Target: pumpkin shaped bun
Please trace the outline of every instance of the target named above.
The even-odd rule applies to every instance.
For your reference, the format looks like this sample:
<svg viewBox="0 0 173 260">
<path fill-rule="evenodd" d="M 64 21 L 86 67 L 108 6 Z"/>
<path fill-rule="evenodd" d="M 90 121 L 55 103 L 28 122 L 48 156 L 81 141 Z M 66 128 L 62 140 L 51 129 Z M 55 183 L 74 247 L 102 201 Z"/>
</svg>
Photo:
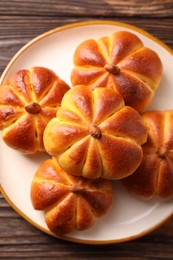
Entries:
<svg viewBox="0 0 173 260">
<path fill-rule="evenodd" d="M 138 167 L 142 159 L 142 152 L 141 145 L 147 140 L 147 130 L 143 123 L 142 119 L 138 112 L 132 108 L 124 105 L 123 98 L 116 92 L 112 89 L 106 88 L 97 88 L 92 91 L 84 86 L 80 85 L 69 90 L 63 97 L 61 105 L 57 112 L 56 118 L 51 119 L 44 132 L 44 142 L 45 148 L 49 154 L 57 158 L 61 166 L 67 173 L 90 178 L 120 179 L 129 175 Z"/>
<path fill-rule="evenodd" d="M 81 85 L 86 85 L 93 89 L 97 87 L 109 87 L 113 88 L 121 94 L 125 101 L 125 104 L 134 108 L 138 111 L 143 111 L 150 103 L 159 84 L 162 77 L 162 64 L 158 55 L 152 50 L 144 46 L 141 40 L 135 35 L 127 31 L 119 31 L 108 37 L 101 38 L 97 41 L 92 39 L 87 40 L 81 43 L 76 49 L 74 53 L 74 67 L 71 74 L 71 81 L 73 86 L 83 84 Z"/>
<path fill-rule="evenodd" d="M 148 138 L 146 143 L 142 146 L 143 150 L 143 158 L 142 162 L 133 175 L 121 180 L 129 192 L 137 197 L 145 199 L 150 199 L 153 197 L 158 197 L 164 199 L 169 198 L 173 196 L 173 111 L 149 111 L 143 113 L 142 117 L 148 128 Z"/>
<path fill-rule="evenodd" d="M 61 102 L 63 95 L 69 90 L 69 86 L 63 81 L 52 71 L 46 68 L 40 67 L 34 67 L 28 70 L 21 70 L 16 73 L 6 82 L 0 86 L 0 128 L 2 131 L 2 137 L 6 144 L 15 149 L 27 154 L 32 154 L 38 151 L 45 151 L 43 143 L 43 132 L 49 120 L 55 117 L 57 109 Z"/>
<path fill-rule="evenodd" d="M 55 233 L 60 234 L 68 233 L 74 230 L 79 230 L 79 231 L 87 229 L 94 225 L 97 219 L 98 218 L 106 214 L 110 208 L 112 204 L 113 195 L 112 190 L 112 185 L 111 181 L 101 179 L 93 180 L 86 179 L 82 177 L 73 176 L 68 174 L 64 171 L 62 169 L 55 158 L 47 160 L 42 163 L 38 169 L 33 179 L 31 186 L 31 200 L 35 209 L 45 211 L 45 220 L 49 229 Z"/>
</svg>

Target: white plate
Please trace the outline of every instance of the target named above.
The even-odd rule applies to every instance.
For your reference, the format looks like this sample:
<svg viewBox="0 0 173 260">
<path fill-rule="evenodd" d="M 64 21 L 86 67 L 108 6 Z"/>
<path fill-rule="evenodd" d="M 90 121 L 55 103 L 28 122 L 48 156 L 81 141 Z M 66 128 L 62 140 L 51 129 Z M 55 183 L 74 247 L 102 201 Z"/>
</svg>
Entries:
<svg viewBox="0 0 173 260">
<path fill-rule="evenodd" d="M 158 53 L 163 63 L 164 71 L 164 76 L 160 86 L 151 105 L 148 109 L 173 109 L 173 78 L 172 71 L 173 57 L 171 49 L 163 43 L 149 34 L 140 29 L 130 25 L 108 21 L 92 21 L 88 22 L 78 23 L 60 27 L 46 33 L 36 38 L 22 48 L 13 58 L 5 70 L 1 78 L 1 83 L 5 81 L 14 73 L 20 69 L 27 69 L 34 66 L 42 66 L 47 67 L 53 70 L 70 85 L 70 75 L 73 65 L 72 58 L 75 48 L 83 41 L 90 38 L 97 39 L 103 36 L 110 36 L 114 31 L 126 30 L 136 34 L 142 40 L 144 44 Z M 153 200 L 145 202 L 131 197 L 119 184 L 115 184 L 115 192 L 116 196 L 111 211 L 105 216 L 99 219 L 94 227 L 84 232 L 74 232 L 60 238 L 81 243 L 94 244 L 102 244 L 115 243 L 127 241 L 134 239 L 150 232 L 158 227 L 171 217 L 173 213 L 173 201 L 163 201 Z M 5 198 L 14 209 L 28 221 L 39 229 L 49 234 L 53 235 L 47 228 L 44 220 L 44 216 L 42 212 L 34 210 L 30 200 L 30 187 L 33 176 L 40 163 L 46 159 L 48 155 L 39 154 L 35 156 L 29 156 L 23 155 L 9 148 L 0 139 L 0 176 L 1 190 Z"/>
</svg>

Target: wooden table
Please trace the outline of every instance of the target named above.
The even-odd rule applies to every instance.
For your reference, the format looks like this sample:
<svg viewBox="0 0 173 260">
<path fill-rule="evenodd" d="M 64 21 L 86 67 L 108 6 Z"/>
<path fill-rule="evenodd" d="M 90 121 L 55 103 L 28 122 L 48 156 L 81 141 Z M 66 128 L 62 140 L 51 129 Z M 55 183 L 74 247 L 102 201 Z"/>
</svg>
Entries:
<svg viewBox="0 0 173 260">
<path fill-rule="evenodd" d="M 56 27 L 70 23 L 95 19 L 119 21 L 131 24 L 142 28 L 160 39 L 170 47 L 173 48 L 173 0 L 147 0 L 143 1 L 133 0 L 128 1 L 110 0 L 84 0 L 86 1 L 68 0 L 64 1 L 56 0 L 43 1 L 39 0 L 10 0 L 12 1 L 0 0 L 0 73 L 2 73 L 7 64 L 16 52 L 25 44 L 38 35 Z M 32 259 L 117 259 L 154 259 L 173 259 L 173 219 L 169 221 L 155 231 L 143 237 L 130 242 L 120 244 L 100 246 L 93 246 L 76 244 L 51 237 L 38 230 L 27 222 L 14 211 L 7 203 L 0 194 L 0 259 L 23 259 L 25 258 Z"/>
</svg>

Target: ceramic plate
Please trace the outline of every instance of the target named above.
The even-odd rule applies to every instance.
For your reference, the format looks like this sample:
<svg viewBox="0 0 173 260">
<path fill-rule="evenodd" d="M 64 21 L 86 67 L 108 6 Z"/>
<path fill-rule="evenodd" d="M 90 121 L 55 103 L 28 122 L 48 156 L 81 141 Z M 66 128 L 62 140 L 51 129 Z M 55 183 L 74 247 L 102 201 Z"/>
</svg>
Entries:
<svg viewBox="0 0 173 260">
<path fill-rule="evenodd" d="M 75 48 L 83 41 L 90 38 L 97 39 L 103 36 L 108 36 L 117 31 L 122 30 L 126 30 L 136 34 L 142 40 L 144 44 L 158 53 L 163 63 L 164 71 L 164 76 L 160 86 L 151 105 L 148 109 L 173 109 L 173 104 L 172 100 L 173 94 L 173 78 L 172 73 L 173 55 L 171 50 L 163 43 L 149 34 L 140 29 L 130 25 L 108 21 L 92 21 L 88 22 L 78 23 L 57 28 L 37 37 L 22 48 L 14 57 L 8 65 L 1 78 L 1 83 L 5 81 L 14 73 L 21 69 L 27 69 L 34 66 L 42 66 L 47 67 L 53 70 L 70 85 L 70 75 L 73 64 L 72 59 Z M 115 243 L 127 241 L 134 239 L 150 232 L 158 227 L 171 217 L 173 213 L 173 201 L 158 201 L 160 200 L 142 201 L 132 197 L 116 182 L 114 190 L 115 190 L 113 207 L 107 215 L 99 219 L 94 227 L 86 231 L 78 232 L 74 232 L 60 238 L 80 243 L 95 244 L 102 244 Z M 30 199 L 30 185 L 37 167 L 49 156 L 41 154 L 30 156 L 23 155 L 7 147 L 1 139 L 0 144 L 0 175 L 1 191 L 8 202 L 14 209 L 28 221 L 39 229 L 54 236 L 47 228 L 44 219 L 43 212 L 37 211 L 33 209 Z"/>
</svg>

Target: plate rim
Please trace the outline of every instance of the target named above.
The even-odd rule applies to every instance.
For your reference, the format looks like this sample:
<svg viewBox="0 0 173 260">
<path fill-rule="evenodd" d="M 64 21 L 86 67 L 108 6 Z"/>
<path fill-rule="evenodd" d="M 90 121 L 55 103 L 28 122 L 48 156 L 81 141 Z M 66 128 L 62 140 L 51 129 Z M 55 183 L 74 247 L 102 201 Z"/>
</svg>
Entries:
<svg viewBox="0 0 173 260">
<path fill-rule="evenodd" d="M 103 245 L 116 244 L 128 242 L 135 240 L 144 236 L 154 231 L 160 227 L 165 223 L 170 220 L 173 216 L 173 213 L 165 217 L 165 218 L 155 225 L 135 235 L 130 236 L 123 238 L 118 239 L 100 240 L 90 240 L 77 238 L 65 236 L 66 235 L 58 235 L 52 232 L 51 230 L 47 229 L 46 229 L 34 221 L 29 217 L 13 203 L 13 202 L 8 196 L 3 188 L 0 183 L 0 192 L 11 207 L 15 212 L 30 224 L 34 227 L 46 234 L 51 236 L 55 238 L 61 239 L 67 241 L 75 243 L 91 245 Z"/>
<path fill-rule="evenodd" d="M 159 39 L 146 31 L 136 26 L 126 23 L 117 21 L 107 20 L 88 20 L 90 21 L 77 22 L 71 23 L 56 27 L 41 34 L 34 38 L 23 46 L 17 52 L 12 58 L 4 70 L 0 78 L 0 84 L 2 84 L 4 79 L 11 67 L 15 62 L 23 53 L 26 50 L 35 43 L 39 41 L 48 36 L 58 32 L 74 28 L 82 26 L 95 25 L 110 25 L 117 26 L 135 31 L 145 36 L 151 40 L 155 42 L 165 49 L 173 56 L 173 50 L 169 46 Z M 34 221 L 29 217 L 21 210 L 17 207 L 9 197 L 5 191 L 0 182 L 0 192 L 11 207 L 14 210 L 25 220 L 33 226 L 39 230 L 51 236 L 71 242 L 83 244 L 101 245 L 112 244 L 116 244 L 133 240 L 137 239 L 146 235 L 152 232 L 168 221 L 173 217 L 173 212 L 168 215 L 157 224 L 137 234 L 119 239 L 97 240 L 91 240 L 69 237 L 62 235 L 57 235 L 50 231 L 46 229 Z"/>
<path fill-rule="evenodd" d="M 16 52 L 18 53 L 15 54 L 7 65 L 2 74 L 0 78 L 0 84 L 2 84 L 4 79 L 10 68 L 18 57 L 27 49 L 32 45 L 42 39 L 50 35 L 58 32 L 61 31 L 77 27 L 82 26 L 92 25 L 96 24 L 105 25 L 105 24 L 123 27 L 124 28 L 130 29 L 139 33 L 140 33 L 148 38 L 152 40 L 158 44 L 165 49 L 173 56 L 173 49 L 170 47 L 165 43 L 164 42 L 145 30 L 131 24 L 126 23 L 117 21 L 107 20 L 88 20 L 90 21 L 76 22 L 56 27 L 41 34 L 37 36 L 27 43 Z"/>
</svg>

